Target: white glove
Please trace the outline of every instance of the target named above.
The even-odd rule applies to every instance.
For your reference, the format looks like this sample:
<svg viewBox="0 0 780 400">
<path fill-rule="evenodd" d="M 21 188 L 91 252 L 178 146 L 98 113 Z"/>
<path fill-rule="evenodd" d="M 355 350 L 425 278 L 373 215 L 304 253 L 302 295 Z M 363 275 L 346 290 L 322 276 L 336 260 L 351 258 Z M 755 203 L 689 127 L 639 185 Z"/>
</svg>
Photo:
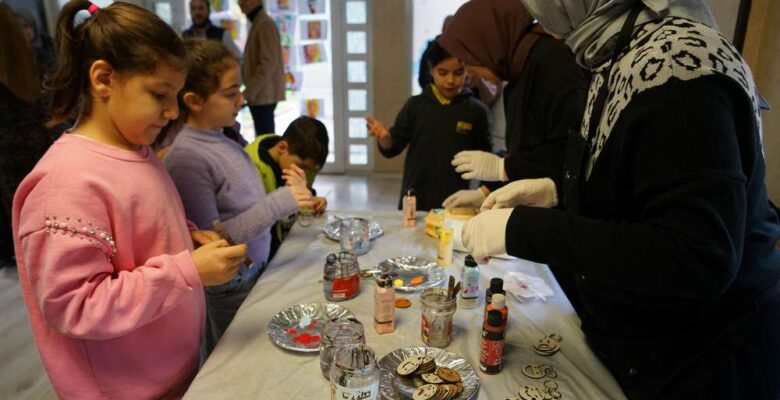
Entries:
<svg viewBox="0 0 780 400">
<path fill-rule="evenodd" d="M 486 197 L 481 189 L 477 189 L 473 190 L 459 190 L 445 199 L 442 205 L 445 208 L 465 207 L 478 208 L 482 204 Z"/>
<path fill-rule="evenodd" d="M 521 205 L 546 208 L 551 208 L 558 204 L 556 184 L 549 178 L 541 178 L 539 179 L 526 179 L 512 182 L 497 190 L 489 194 L 482 204 L 481 209 L 483 210 L 505 208 L 511 208 Z"/>
<path fill-rule="evenodd" d="M 477 179 L 485 181 L 508 181 L 504 167 L 504 159 L 491 153 L 482 151 L 461 151 L 455 155 L 451 163 L 455 168 L 455 172 L 462 173 L 461 177 L 466 180 L 473 179 Z"/>
<path fill-rule="evenodd" d="M 490 256 L 498 255 L 506 253 L 505 235 L 507 222 L 513 210 L 511 209 L 502 209 L 485 211 L 480 213 L 466 222 L 461 232 L 461 238 L 464 246 L 468 252 L 479 263 L 485 263 Z"/>
</svg>

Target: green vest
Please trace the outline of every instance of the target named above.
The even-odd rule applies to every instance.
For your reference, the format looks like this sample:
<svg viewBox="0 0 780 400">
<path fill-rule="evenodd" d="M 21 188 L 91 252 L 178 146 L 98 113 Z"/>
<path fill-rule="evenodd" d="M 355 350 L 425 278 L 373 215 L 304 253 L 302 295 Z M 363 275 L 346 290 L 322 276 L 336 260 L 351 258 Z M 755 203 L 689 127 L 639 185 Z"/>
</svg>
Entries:
<svg viewBox="0 0 780 400">
<path fill-rule="evenodd" d="M 255 140 L 246 146 L 245 150 L 258 171 L 259 176 L 267 195 L 277 189 L 276 179 L 272 167 L 264 162 L 259 155 L 260 143 L 266 139 L 279 136 L 271 133 L 258 136 Z M 277 221 L 273 229 L 274 233 L 280 241 L 287 235 L 298 214 L 294 214 L 292 217 Z M 317 172 L 311 171 L 306 171 L 307 181 L 307 186 L 311 188 Z"/>
</svg>

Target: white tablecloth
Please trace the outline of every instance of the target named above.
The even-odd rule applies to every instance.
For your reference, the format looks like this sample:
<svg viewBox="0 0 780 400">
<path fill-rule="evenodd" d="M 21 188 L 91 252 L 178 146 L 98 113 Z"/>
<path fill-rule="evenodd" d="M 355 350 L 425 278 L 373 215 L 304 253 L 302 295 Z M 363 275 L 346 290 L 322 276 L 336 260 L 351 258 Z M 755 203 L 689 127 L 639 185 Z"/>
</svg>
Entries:
<svg viewBox="0 0 780 400">
<path fill-rule="evenodd" d="M 326 217 L 320 217 L 309 227 L 295 226 L 270 265 L 242 306 L 230 327 L 191 385 L 184 399 L 329 399 L 329 383 L 320 373 L 318 353 L 297 353 L 281 349 L 271 342 L 266 332 L 266 325 L 276 313 L 294 304 L 325 300 L 320 282 L 326 254 L 339 251 L 339 244 L 326 238 L 322 232 Z M 481 298 L 491 278 L 503 276 L 508 269 L 543 278 L 556 294 L 544 301 L 520 302 L 508 295 L 509 323 L 506 341 L 504 370 L 496 375 L 487 375 L 478 371 L 481 328 L 483 308 L 458 310 L 454 316 L 455 338 L 445 350 L 463 355 L 478 372 L 481 385 L 479 399 L 504 399 L 515 394 L 520 384 L 542 385 L 542 381 L 527 378 L 520 371 L 524 364 L 545 362 L 552 365 L 558 372 L 557 382 L 564 399 L 625 399 L 615 380 L 586 345 L 578 317 L 546 266 L 521 260 L 494 260 L 481 267 Z M 398 348 L 423 345 L 420 335 L 420 304 L 417 295 L 398 292 L 397 296 L 409 297 L 413 304 L 409 309 L 396 309 L 396 332 L 379 336 L 372 327 L 374 282 L 361 278 L 361 295 L 351 300 L 338 303 L 352 310 L 366 326 L 366 342 L 376 351 L 377 359 Z M 380 223 L 384 230 L 384 235 L 372 242 L 371 251 L 358 258 L 362 268 L 368 268 L 390 257 L 412 255 L 435 259 L 437 242 L 423 233 L 422 213 L 416 228 L 402 228 L 401 212 L 334 212 L 340 216 L 364 215 Z M 556 333 L 562 336 L 561 351 L 550 357 L 540 356 L 533 352 L 532 346 L 542 335 Z M 454 265 L 445 270 L 459 280 L 465 254 L 456 252 Z"/>
</svg>

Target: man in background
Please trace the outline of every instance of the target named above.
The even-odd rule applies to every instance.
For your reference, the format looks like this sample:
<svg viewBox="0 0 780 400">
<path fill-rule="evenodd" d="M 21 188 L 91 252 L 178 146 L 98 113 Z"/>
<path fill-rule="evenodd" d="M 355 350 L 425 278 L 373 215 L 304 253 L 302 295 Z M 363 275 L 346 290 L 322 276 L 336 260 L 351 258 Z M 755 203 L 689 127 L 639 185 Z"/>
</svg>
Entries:
<svg viewBox="0 0 780 400">
<path fill-rule="evenodd" d="M 274 113 L 277 103 L 285 99 L 284 87 L 285 87 L 280 36 L 276 23 L 269 16 L 264 9 L 262 0 L 239 0 L 239 5 L 252 24 L 246 43 L 244 59 L 242 65 L 242 75 L 246 88 L 243 94 L 249 106 L 254 121 L 256 136 L 269 133 L 275 133 Z"/>
<path fill-rule="evenodd" d="M 209 1 L 205 0 L 190 0 L 190 12 L 193 25 L 188 29 L 181 33 L 184 38 L 202 38 L 221 42 L 232 54 L 240 60 L 242 55 L 240 51 L 234 42 L 230 34 L 226 29 L 213 25 L 210 19 L 210 14 L 211 10 Z"/>
</svg>

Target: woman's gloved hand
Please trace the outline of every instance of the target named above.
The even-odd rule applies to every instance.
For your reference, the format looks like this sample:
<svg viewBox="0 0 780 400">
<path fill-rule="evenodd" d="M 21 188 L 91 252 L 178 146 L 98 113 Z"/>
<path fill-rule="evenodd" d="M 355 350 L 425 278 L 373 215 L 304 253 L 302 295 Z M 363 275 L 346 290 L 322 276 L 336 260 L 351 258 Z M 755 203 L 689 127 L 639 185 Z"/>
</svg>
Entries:
<svg viewBox="0 0 780 400">
<path fill-rule="evenodd" d="M 462 243 L 466 249 L 478 263 L 486 263 L 490 256 L 505 254 L 506 252 L 505 235 L 507 222 L 512 213 L 513 209 L 501 209 L 497 210 L 490 210 L 482 212 L 465 223 L 461 232 Z"/>
<path fill-rule="evenodd" d="M 555 207 L 558 203 L 557 190 L 554 181 L 549 178 L 542 178 L 538 179 L 526 179 L 512 182 L 497 190 L 489 194 L 480 207 L 483 210 L 507 208 L 513 208 L 519 205 L 547 208 Z"/>
<path fill-rule="evenodd" d="M 455 155 L 451 163 L 455 168 L 455 172 L 462 173 L 461 177 L 467 180 L 472 179 L 476 179 L 484 181 L 506 181 L 508 180 L 504 167 L 504 158 L 488 152 L 482 151 L 461 151 Z"/>
</svg>

